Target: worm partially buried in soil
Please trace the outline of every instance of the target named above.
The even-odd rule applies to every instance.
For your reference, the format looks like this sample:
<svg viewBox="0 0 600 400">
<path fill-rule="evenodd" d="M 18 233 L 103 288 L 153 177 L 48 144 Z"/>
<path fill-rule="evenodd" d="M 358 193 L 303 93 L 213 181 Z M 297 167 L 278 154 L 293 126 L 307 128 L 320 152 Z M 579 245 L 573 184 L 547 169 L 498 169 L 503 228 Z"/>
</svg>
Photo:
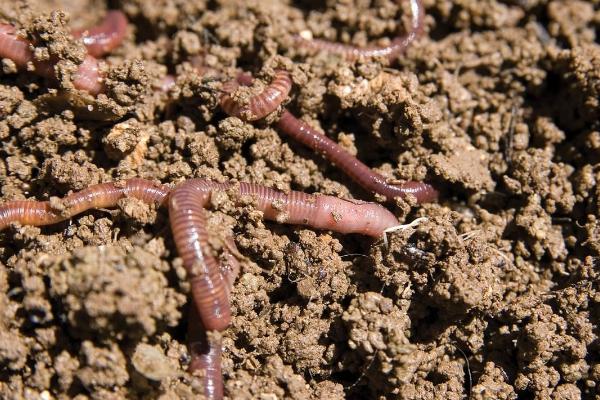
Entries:
<svg viewBox="0 0 600 400">
<path fill-rule="evenodd" d="M 436 201 L 439 192 L 431 185 L 423 182 L 409 181 L 400 185 L 389 183 L 385 177 L 374 171 L 348 152 L 335 142 L 319 132 L 306 123 L 300 120 L 288 111 L 284 110 L 276 124 L 281 131 L 326 158 L 367 191 L 382 195 L 388 200 L 398 197 L 414 196 L 419 203 Z M 247 121 L 254 121 L 260 119 L 274 111 L 285 101 L 291 88 L 292 82 L 287 72 L 278 70 L 272 82 L 260 93 L 247 100 L 244 106 L 237 104 L 231 95 L 240 85 L 250 85 L 254 79 L 247 73 L 238 74 L 237 78 L 224 84 L 225 93 L 220 100 L 221 106 L 226 113 Z"/>
<path fill-rule="evenodd" d="M 84 30 L 73 31 L 73 36 L 82 38 L 88 53 L 74 74 L 72 83 L 75 88 L 86 91 L 93 95 L 100 93 L 105 89 L 102 81 L 103 77 L 99 68 L 99 62 L 95 57 L 100 56 L 120 45 L 126 33 L 127 19 L 121 11 L 109 11 L 103 21 L 97 26 Z M 19 69 L 27 69 L 31 64 L 36 74 L 51 80 L 57 80 L 54 68 L 57 60 L 46 60 L 42 61 L 36 60 L 32 49 L 34 45 L 29 41 L 18 36 L 16 28 L 9 24 L 0 24 L 0 57 L 12 60 Z"/>
<path fill-rule="evenodd" d="M 45 201 L 24 200 L 10 201 L 0 205 L 0 231 L 15 223 L 38 226 L 54 224 L 68 219 L 89 209 L 115 207 L 121 199 L 132 197 L 149 204 L 163 205 L 168 204 L 170 222 L 174 240 L 189 276 L 193 303 L 188 338 L 191 356 L 190 371 L 201 369 L 205 395 L 210 399 L 222 399 L 223 387 L 220 363 L 221 341 L 211 342 L 207 336 L 205 330 L 225 330 L 230 323 L 231 313 L 229 301 L 229 292 L 240 267 L 233 256 L 227 255 L 229 266 L 220 265 L 212 254 L 205 224 L 206 219 L 204 209 L 213 191 L 236 190 L 238 200 L 252 199 L 265 218 L 282 223 L 305 225 L 318 229 L 327 229 L 342 233 L 357 233 L 379 238 L 386 229 L 396 226 L 398 222 L 394 215 L 379 204 L 346 200 L 331 196 L 307 194 L 295 191 L 284 193 L 261 185 L 245 183 L 218 183 L 201 179 L 194 179 L 181 183 L 173 189 L 142 179 L 131 179 L 122 182 L 97 184 L 59 200 Z"/>
<path fill-rule="evenodd" d="M 287 71 L 277 70 L 273 79 L 269 85 L 259 94 L 248 99 L 247 104 L 239 104 L 231 95 L 238 89 L 240 85 L 250 85 L 254 79 L 248 74 L 240 73 L 236 79 L 225 82 L 221 90 L 225 93 L 220 97 L 220 106 L 228 115 L 237 117 L 246 121 L 256 121 L 265 117 L 277 109 L 287 98 L 292 86 L 292 81 Z"/>
<path fill-rule="evenodd" d="M 99 24 L 89 28 L 76 30 L 72 30 L 72 35 L 76 38 L 81 38 L 90 55 L 96 57 L 101 57 L 110 52 L 121 44 L 126 34 L 128 21 L 125 15 L 120 10 L 109 10 L 106 14 L 104 18 Z"/>
<path fill-rule="evenodd" d="M 386 46 L 369 45 L 364 47 L 360 47 L 319 39 L 308 38 L 301 34 L 294 36 L 296 44 L 313 52 L 324 52 L 337 54 L 348 60 L 356 60 L 360 58 L 386 57 L 390 60 L 394 59 L 406 49 L 423 31 L 424 14 L 424 8 L 421 0 L 409 0 L 411 11 L 411 23 L 410 30 L 403 35 L 398 36 L 391 40 L 390 44 Z"/>
</svg>

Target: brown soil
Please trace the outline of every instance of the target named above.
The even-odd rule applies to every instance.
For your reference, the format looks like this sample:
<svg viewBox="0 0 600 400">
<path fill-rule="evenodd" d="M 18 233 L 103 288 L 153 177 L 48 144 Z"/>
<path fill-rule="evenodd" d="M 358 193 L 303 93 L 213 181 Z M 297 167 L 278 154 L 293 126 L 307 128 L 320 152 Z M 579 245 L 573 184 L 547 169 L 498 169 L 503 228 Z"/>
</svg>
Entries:
<svg viewBox="0 0 600 400">
<path fill-rule="evenodd" d="M 295 87 L 288 107 L 389 178 L 429 180 L 443 190 L 439 203 L 420 206 L 402 200 L 389 206 L 403 223 L 427 216 L 419 225 L 391 234 L 388 248 L 383 242 L 263 222 L 251 207 L 239 209 L 216 197 L 211 213 L 211 231 L 218 237 L 231 228 L 242 255 L 242 271 L 233 291 L 233 324 L 224 334 L 223 366 L 228 398 L 572 399 L 600 397 L 600 121 L 600 0 L 427 0 L 427 34 L 396 63 L 386 67 L 377 61 L 350 63 L 328 55 L 308 56 L 292 46 L 291 35 L 308 29 L 316 36 L 361 44 L 395 34 L 408 16 L 406 2 L 378 1 L 255 1 L 121 0 L 107 3 L 126 12 L 132 23 L 127 41 L 107 58 L 107 93 L 95 99 L 80 93 L 61 94 L 35 75 L 15 72 L 14 63 L 4 60 L 0 77 L 0 178 L 2 199 L 46 199 L 102 182 L 138 176 L 172 184 L 192 177 L 249 181 L 276 187 L 373 200 L 334 167 L 301 146 L 282 137 L 267 123 L 247 124 L 218 112 L 215 101 L 218 81 L 201 79 L 187 61 L 197 55 L 220 76 L 233 75 L 238 66 L 264 79 L 277 67 L 293 73 Z M 186 373 L 185 322 L 187 285 L 169 233 L 166 212 L 126 200 L 118 210 L 91 211 L 68 222 L 44 228 L 14 226 L 0 234 L 0 399 L 197 398 L 198 382 Z M 82 45 L 69 39 L 68 29 L 95 23 L 108 6 L 101 1 L 1 1 L 0 16 L 38 40 L 40 54 L 51 54 L 61 60 L 61 88 L 70 88 L 69 72 L 82 59 Z M 154 89 L 165 73 L 178 73 L 177 86 L 167 95 Z"/>
</svg>

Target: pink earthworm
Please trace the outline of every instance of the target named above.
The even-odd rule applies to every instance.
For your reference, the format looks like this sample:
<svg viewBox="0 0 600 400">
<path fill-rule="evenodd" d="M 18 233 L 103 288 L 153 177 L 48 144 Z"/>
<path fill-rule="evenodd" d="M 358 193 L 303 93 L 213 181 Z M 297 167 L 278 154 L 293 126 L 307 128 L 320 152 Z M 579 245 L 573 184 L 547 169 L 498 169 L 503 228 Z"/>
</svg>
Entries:
<svg viewBox="0 0 600 400">
<path fill-rule="evenodd" d="M 191 288 L 191 295 L 203 324 L 206 329 L 222 331 L 230 325 L 231 313 L 227 289 L 217 262 L 213 255 L 209 243 L 204 208 L 211 190 L 196 190 L 196 185 L 191 185 L 187 181 L 177 186 L 170 196 L 169 203 L 169 218 L 175 244 L 189 277 Z M 202 181 L 201 186 L 208 186 L 212 189 L 213 184 Z"/>
<path fill-rule="evenodd" d="M 223 279 L 216 260 L 212 255 L 205 226 L 206 219 L 204 209 L 213 191 L 230 189 L 234 184 L 230 183 L 220 183 L 199 179 L 192 179 L 180 184 L 170 193 L 169 204 L 170 223 L 176 246 L 190 277 L 192 296 L 204 325 L 208 330 L 223 330 L 229 325 L 231 316 L 228 298 L 227 284 Z M 381 236 L 385 229 L 397 225 L 398 221 L 388 210 L 377 204 L 351 201 L 329 196 L 310 195 L 300 192 L 292 191 L 286 194 L 260 185 L 239 183 L 238 193 L 241 197 L 248 196 L 255 199 L 257 209 L 263 212 L 265 218 L 282 223 L 305 225 L 318 229 L 327 229 L 343 233 L 359 233 L 376 237 Z"/>
<path fill-rule="evenodd" d="M 256 208 L 263 212 L 264 218 L 282 223 L 305 225 L 320 229 L 328 229 L 343 233 L 359 233 L 376 237 L 383 235 L 384 231 L 399 224 L 395 216 L 379 204 L 350 201 L 330 196 L 312 195 L 294 191 L 284 193 L 260 185 L 244 183 L 218 183 L 200 179 L 191 179 L 177 186 L 171 193 L 169 200 L 169 215 L 175 243 L 191 278 L 192 296 L 197 305 L 189 310 L 188 341 L 191 357 L 190 372 L 198 370 L 203 372 L 204 394 L 209 399 L 220 399 L 224 396 L 221 367 L 221 341 L 207 336 L 206 329 L 223 330 L 229 325 L 230 318 L 229 293 L 239 270 L 239 263 L 229 252 L 225 252 L 226 262 L 219 265 L 212 255 L 205 226 L 204 208 L 213 191 L 237 190 L 238 202 L 246 198 L 254 200 Z"/>
<path fill-rule="evenodd" d="M 127 21 L 124 15 L 119 11 L 109 11 L 105 19 L 101 24 L 86 31 L 76 31 L 75 34 L 83 38 L 84 42 L 88 47 L 88 53 L 73 76 L 73 86 L 78 89 L 86 91 L 94 95 L 101 93 L 104 89 L 102 73 L 99 68 L 99 62 L 94 56 L 111 50 L 120 44 L 124 37 Z M 56 75 L 54 69 L 55 61 L 51 60 L 39 61 L 35 60 L 31 42 L 17 35 L 16 28 L 8 24 L 0 24 L 0 57 L 10 59 L 21 69 L 27 69 L 29 64 L 33 65 L 35 73 L 41 76 L 56 81 Z"/>
<path fill-rule="evenodd" d="M 223 398 L 223 378 L 221 366 L 222 346 L 222 341 L 220 339 L 209 338 L 195 307 L 191 307 L 189 311 L 188 320 L 188 329 L 187 340 L 191 358 L 188 369 L 193 375 L 195 371 L 201 371 L 201 378 L 203 385 L 203 393 L 206 398 L 210 400 L 219 400 Z"/>
<path fill-rule="evenodd" d="M 193 179 L 180 184 L 173 190 L 144 179 L 132 179 L 121 182 L 97 184 L 57 201 L 44 201 L 24 200 L 10 201 L 0 205 L 0 231 L 13 223 L 41 226 L 57 223 L 92 208 L 115 207 L 122 198 L 133 197 L 147 203 L 162 205 L 168 202 L 171 226 L 177 249 L 189 273 L 194 304 L 191 308 L 189 339 L 191 356 L 190 371 L 201 369 L 204 373 L 205 393 L 210 400 L 222 398 L 222 378 L 220 366 L 221 342 L 211 343 L 207 338 L 205 329 L 223 330 L 228 326 L 231 314 L 229 302 L 230 289 L 239 271 L 239 263 L 228 251 L 224 252 L 225 261 L 219 265 L 212 254 L 205 225 L 204 207 L 213 191 L 237 190 L 237 202 L 241 203 L 247 199 L 255 202 L 257 209 L 263 212 L 264 217 L 281 223 L 298 224 L 345 233 L 358 233 L 380 238 L 386 229 L 397 225 L 397 220 L 393 214 L 379 204 L 346 200 L 331 196 L 309 194 L 293 191 L 285 193 L 256 184 L 242 183 L 218 183 L 200 179 Z M 230 249 L 236 248 L 230 237 L 225 245 Z"/>
<path fill-rule="evenodd" d="M 255 121 L 263 118 L 277 109 L 288 96 L 292 86 L 292 81 L 287 71 L 279 70 L 275 70 L 275 76 L 270 84 L 259 94 L 249 98 L 247 104 L 241 104 L 231 95 L 237 90 L 240 85 L 252 84 L 252 77 L 248 78 L 247 74 L 239 74 L 237 78 L 224 83 L 222 89 L 223 94 L 220 99 L 220 107 L 229 115 L 238 117 L 247 121 Z"/>
<path fill-rule="evenodd" d="M 207 399 L 214 400 L 223 398 L 223 379 L 221 365 L 222 342 L 220 336 L 216 335 L 210 339 L 195 307 L 190 307 L 188 317 L 187 341 L 191 359 L 188 369 L 192 374 L 196 371 L 201 371 L 202 380 L 204 388 L 204 394 Z M 223 250 L 222 256 L 226 259 L 220 263 L 221 274 L 226 286 L 227 292 L 229 293 L 238 274 L 240 269 L 239 261 L 228 251 Z M 227 238 L 229 248 L 236 248 L 232 238 Z"/>
<path fill-rule="evenodd" d="M 255 200 L 257 209 L 263 212 L 265 218 L 282 223 L 304 225 L 344 233 L 358 233 L 379 238 L 386 229 L 395 226 L 398 222 L 394 215 L 379 204 L 347 200 L 325 195 L 312 195 L 295 191 L 284 193 L 261 185 L 245 183 L 218 183 L 201 179 L 191 179 L 177 186 L 170 194 L 167 188 L 142 179 L 131 179 L 123 182 L 99 184 L 69 195 L 58 202 L 24 200 L 10 201 L 0 206 L 0 231 L 12 223 L 38 226 L 57 223 L 92 208 L 114 207 L 121 198 L 134 197 L 148 203 L 164 204 L 168 196 L 171 225 L 174 239 L 180 255 L 190 275 L 193 298 L 206 328 L 212 330 L 224 330 L 229 323 L 230 313 L 228 302 L 228 279 L 222 277 L 225 271 L 221 270 L 211 251 L 205 226 L 204 208 L 214 190 L 227 190 L 237 186 L 240 198 L 248 197 Z"/>
<path fill-rule="evenodd" d="M 298 119 L 285 109 L 277 122 L 278 128 L 284 133 L 320 154 L 339 168 L 362 187 L 368 191 L 380 194 L 388 200 L 398 197 L 404 198 L 408 195 L 413 195 L 419 203 L 435 201 L 438 196 L 437 190 L 427 183 L 412 181 L 399 185 L 388 183 L 387 179 L 370 168 L 326 136 L 320 133 L 306 123 Z M 254 97 L 266 97 L 269 101 L 249 99 L 248 113 L 252 115 L 265 115 L 278 108 L 288 95 L 291 85 L 291 80 L 288 73 L 284 71 L 279 71 L 274 82 L 261 93 Z M 235 108 L 230 104 L 235 102 L 226 95 L 221 99 L 221 105 L 227 113 L 248 120 L 243 113 L 237 112 L 239 108 Z M 247 85 L 251 84 L 253 79 L 249 74 L 239 74 L 234 84 L 229 82 L 225 85 L 233 87 L 240 84 Z M 252 108 L 254 104 L 265 104 L 260 110 Z M 224 107 L 223 98 L 227 98 L 227 107 Z"/>
<path fill-rule="evenodd" d="M 394 38 L 388 46 L 383 46 L 369 45 L 364 47 L 360 47 L 319 39 L 308 39 L 298 35 L 294 36 L 295 41 L 298 45 L 314 52 L 322 51 L 339 55 L 349 60 L 356 60 L 360 58 L 385 57 L 392 60 L 405 50 L 423 31 L 424 14 L 424 8 L 421 0 L 409 0 L 411 11 L 411 26 L 409 31 L 405 34 Z"/>
<path fill-rule="evenodd" d="M 51 61 L 39 61 L 35 60 L 31 47 L 31 42 L 17 36 L 16 30 L 12 25 L 0 24 L 0 57 L 12 60 L 18 68 L 27 69 L 29 62 L 33 65 L 35 73 L 43 77 L 54 80 L 56 79 L 54 68 L 55 63 Z M 88 54 L 73 76 L 73 84 L 75 88 L 87 91 L 94 95 L 103 91 L 102 77 L 99 69 L 98 60 Z"/>
<path fill-rule="evenodd" d="M 72 35 L 76 38 L 81 38 L 89 54 L 94 57 L 100 57 L 110 52 L 121 44 L 126 34 L 128 21 L 124 13 L 118 10 L 109 10 L 106 14 L 102 22 L 95 26 L 84 29 L 73 30 Z"/>
<path fill-rule="evenodd" d="M 38 226 L 54 224 L 68 219 L 80 213 L 93 208 L 102 208 L 115 207 L 120 199 L 129 197 L 136 198 L 148 203 L 162 204 L 166 199 L 168 192 L 167 188 L 142 179 L 131 179 L 123 182 L 98 184 L 67 196 L 55 204 L 49 201 L 17 200 L 7 202 L 0 206 L 0 230 L 4 229 L 13 223 Z"/>
<path fill-rule="evenodd" d="M 284 133 L 320 154 L 330 161 L 366 190 L 382 195 L 388 200 L 398 197 L 404 198 L 408 195 L 414 196 L 419 203 L 435 201 L 438 196 L 437 190 L 429 184 L 422 182 L 411 181 L 398 185 L 389 183 L 387 179 L 370 168 L 348 152 L 335 142 L 319 132 L 303 121 L 299 120 L 288 111 L 284 111 L 277 123 L 278 128 Z"/>
<path fill-rule="evenodd" d="M 36 61 L 30 48 L 31 46 L 30 42 L 17 36 L 16 29 L 14 26 L 7 24 L 0 24 L 0 57 L 10 59 L 20 68 L 26 68 L 28 63 L 32 63 L 37 74 L 46 78 L 50 78 L 55 76 L 52 62 L 46 61 Z"/>
</svg>

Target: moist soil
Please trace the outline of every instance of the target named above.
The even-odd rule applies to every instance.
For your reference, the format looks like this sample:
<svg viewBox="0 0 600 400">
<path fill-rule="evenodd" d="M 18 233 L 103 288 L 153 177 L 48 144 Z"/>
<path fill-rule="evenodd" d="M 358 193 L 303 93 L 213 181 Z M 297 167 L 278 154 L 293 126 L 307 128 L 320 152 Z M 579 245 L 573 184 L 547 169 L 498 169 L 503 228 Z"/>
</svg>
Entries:
<svg viewBox="0 0 600 400">
<path fill-rule="evenodd" d="M 600 0 L 426 0 L 426 33 L 397 60 L 346 61 L 330 54 L 309 54 L 293 45 L 293 34 L 310 31 L 316 37 L 362 45 L 392 37 L 410 23 L 408 2 L 384 0 L 310 1 L 189 1 L 185 0 L 55 1 L 2 1 L 0 19 L 15 25 L 36 44 L 36 56 L 59 59 L 59 82 L 48 82 L 3 60 L 0 75 L 0 199 L 52 199 L 97 183 L 140 177 L 175 184 L 192 177 L 253 182 L 269 186 L 381 202 L 398 216 L 400 223 L 421 222 L 390 234 L 386 241 L 264 222 L 253 207 L 235 208 L 226 196 L 215 196 L 211 204 L 209 230 L 215 239 L 233 233 L 242 270 L 232 293 L 233 323 L 223 334 L 225 392 L 231 399 L 364 399 L 591 399 L 600 398 L 600 122 Z M 185 344 L 188 285 L 169 232 L 167 212 L 127 199 L 115 210 L 92 210 L 66 222 L 42 228 L 14 225 L 0 234 L 0 399 L 171 399 L 200 397 L 200 381 L 186 372 L 189 358 Z M 286 108 L 333 138 L 374 169 L 394 180 L 427 180 L 442 191 L 438 202 L 418 206 L 411 198 L 388 203 L 366 192 L 318 155 L 280 135 L 270 119 L 252 124 L 225 116 L 217 107 L 220 84 L 241 69 L 252 72 L 259 83 L 268 82 L 277 67 L 290 71 L 295 84 Z M 69 30 L 97 24 L 108 7 L 123 10 L 131 22 L 125 42 L 105 58 L 106 92 L 95 98 L 72 89 L 70 74 L 86 53 L 82 43 L 70 38 Z M 176 75 L 176 83 L 167 93 L 158 89 L 166 73 Z"/>
</svg>

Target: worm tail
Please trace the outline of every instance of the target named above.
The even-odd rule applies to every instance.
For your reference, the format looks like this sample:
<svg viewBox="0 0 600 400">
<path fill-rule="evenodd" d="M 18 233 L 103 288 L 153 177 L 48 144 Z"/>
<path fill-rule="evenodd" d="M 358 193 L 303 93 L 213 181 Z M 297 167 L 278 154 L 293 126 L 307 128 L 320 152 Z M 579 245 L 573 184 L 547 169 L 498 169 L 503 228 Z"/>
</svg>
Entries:
<svg viewBox="0 0 600 400">
<path fill-rule="evenodd" d="M 386 178 L 372 170 L 325 135 L 321 134 L 309 125 L 293 116 L 290 112 L 285 111 L 278 122 L 278 128 L 284 133 L 320 154 L 333 163 L 362 187 L 369 191 L 383 195 L 389 200 L 395 197 L 404 197 L 409 194 L 414 195 L 418 202 L 428 202 L 437 199 L 437 192 L 431 185 L 420 182 L 408 182 L 402 185 L 396 185 L 388 183 Z"/>
</svg>

